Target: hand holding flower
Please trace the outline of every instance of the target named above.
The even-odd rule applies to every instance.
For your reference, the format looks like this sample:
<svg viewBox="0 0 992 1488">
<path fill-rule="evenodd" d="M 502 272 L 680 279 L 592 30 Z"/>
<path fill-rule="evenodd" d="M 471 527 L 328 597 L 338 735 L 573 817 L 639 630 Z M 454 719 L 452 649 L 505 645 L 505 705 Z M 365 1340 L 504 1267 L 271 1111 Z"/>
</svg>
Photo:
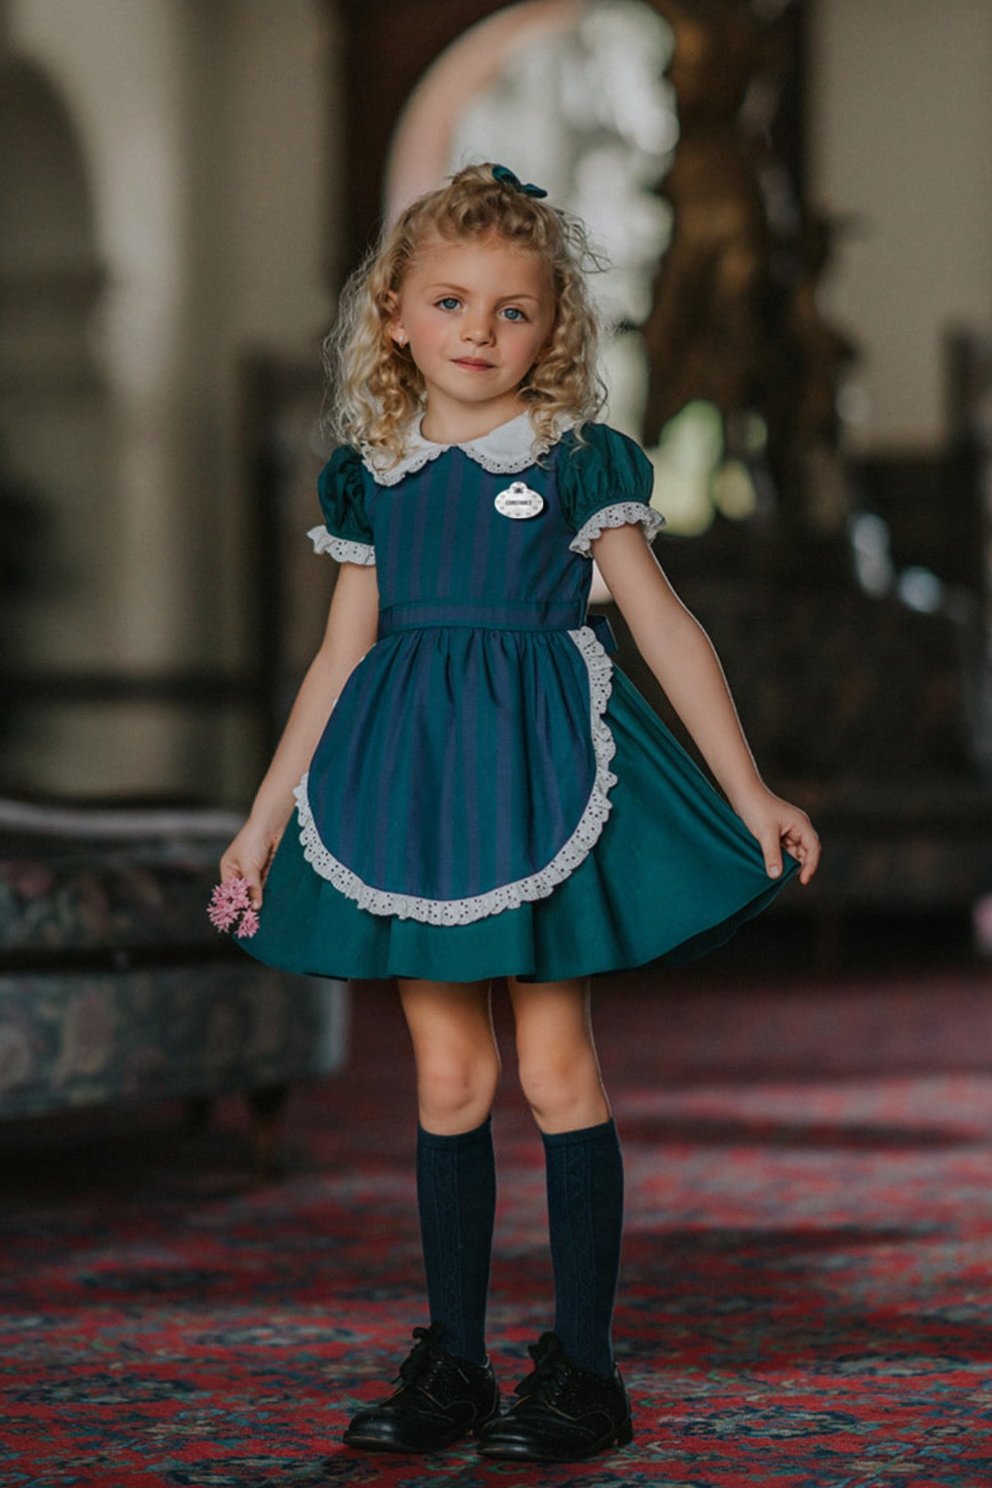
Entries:
<svg viewBox="0 0 992 1488">
<path fill-rule="evenodd" d="M 247 879 L 239 876 L 218 884 L 213 889 L 207 912 L 208 917 L 217 930 L 222 932 L 233 931 L 240 938 L 249 938 L 258 932 L 259 918 L 250 901 L 250 887 Z"/>
</svg>

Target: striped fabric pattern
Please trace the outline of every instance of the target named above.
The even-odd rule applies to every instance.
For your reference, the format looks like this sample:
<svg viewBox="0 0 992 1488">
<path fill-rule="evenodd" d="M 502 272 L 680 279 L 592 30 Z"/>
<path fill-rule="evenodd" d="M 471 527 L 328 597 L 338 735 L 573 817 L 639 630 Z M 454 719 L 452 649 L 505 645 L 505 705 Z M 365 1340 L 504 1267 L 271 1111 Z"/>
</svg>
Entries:
<svg viewBox="0 0 992 1488">
<path fill-rule="evenodd" d="M 523 898 L 537 897 L 533 881 L 564 855 L 569 871 L 590 851 L 608 811 L 610 735 L 599 721 L 609 688 L 597 699 L 590 684 L 590 654 L 601 680 L 610 663 L 593 637 L 577 645 L 575 634 L 584 624 L 591 574 L 589 562 L 568 546 L 596 509 L 624 499 L 635 507 L 645 502 L 645 457 L 628 441 L 609 432 L 577 450 L 571 433 L 520 477 L 541 499 L 541 510 L 521 520 L 503 516 L 495 502 L 514 477 L 489 470 L 455 446 L 393 484 L 380 484 L 353 451 L 336 452 L 318 486 L 329 534 L 345 541 L 373 543 L 380 602 L 380 639 L 353 672 L 333 709 L 298 797 L 307 857 L 316 870 L 373 913 L 401 912 L 438 923 L 433 907 L 490 895 L 479 914 L 508 907 L 502 888 L 524 884 Z"/>
</svg>

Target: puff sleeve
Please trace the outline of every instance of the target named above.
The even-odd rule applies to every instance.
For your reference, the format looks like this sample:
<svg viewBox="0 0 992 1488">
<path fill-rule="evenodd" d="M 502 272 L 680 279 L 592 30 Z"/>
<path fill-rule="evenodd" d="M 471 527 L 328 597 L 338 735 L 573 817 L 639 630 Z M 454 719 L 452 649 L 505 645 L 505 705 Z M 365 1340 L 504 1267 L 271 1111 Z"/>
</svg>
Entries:
<svg viewBox="0 0 992 1488">
<path fill-rule="evenodd" d="M 312 528 L 307 533 L 317 553 L 328 553 L 339 562 L 351 562 L 365 566 L 375 565 L 372 527 L 365 509 L 361 457 L 350 445 L 336 448 L 317 478 L 317 489 L 319 502 L 325 525 Z"/>
<path fill-rule="evenodd" d="M 664 517 L 650 504 L 655 472 L 650 461 L 634 440 L 604 425 L 591 423 L 583 426 L 583 443 L 575 441 L 567 452 L 561 468 L 560 488 L 564 512 L 576 535 L 569 545 L 570 551 L 592 558 L 591 544 L 605 528 L 640 523 L 648 542 L 652 541 L 664 524 Z"/>
</svg>

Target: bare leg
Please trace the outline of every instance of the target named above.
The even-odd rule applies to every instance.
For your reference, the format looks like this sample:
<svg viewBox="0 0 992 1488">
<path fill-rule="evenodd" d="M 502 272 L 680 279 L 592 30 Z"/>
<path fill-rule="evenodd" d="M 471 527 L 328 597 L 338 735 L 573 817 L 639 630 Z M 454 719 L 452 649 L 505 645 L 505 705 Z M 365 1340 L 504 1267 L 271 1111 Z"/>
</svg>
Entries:
<svg viewBox="0 0 992 1488">
<path fill-rule="evenodd" d="M 603 1084 L 592 1028 L 589 978 L 579 978 L 547 983 L 522 983 L 511 977 L 509 983 L 515 1018 L 520 1082 L 537 1124 L 543 1133 L 555 1133 L 589 1127 L 607 1121 L 612 1113 Z"/>
<path fill-rule="evenodd" d="M 492 1022 L 489 982 L 447 983 L 398 978 L 400 998 L 413 1045 L 417 1071 L 418 1111 L 421 1126 L 432 1133 L 450 1135 L 478 1128 L 490 1112 L 501 1068 Z"/>
</svg>

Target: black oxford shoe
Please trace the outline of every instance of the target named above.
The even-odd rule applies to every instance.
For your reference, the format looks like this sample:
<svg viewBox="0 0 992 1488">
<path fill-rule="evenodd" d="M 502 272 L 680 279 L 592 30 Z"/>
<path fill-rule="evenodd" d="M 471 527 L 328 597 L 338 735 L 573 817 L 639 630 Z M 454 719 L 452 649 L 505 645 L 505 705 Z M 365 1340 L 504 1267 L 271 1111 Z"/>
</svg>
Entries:
<svg viewBox="0 0 992 1488">
<path fill-rule="evenodd" d="M 633 1440 L 630 1412 L 625 1391 L 617 1368 L 609 1379 L 576 1366 L 568 1359 L 556 1334 L 548 1332 L 529 1348 L 535 1368 L 516 1388 L 516 1399 L 507 1414 L 496 1418 L 480 1432 L 480 1450 L 485 1456 L 538 1461 L 573 1461 L 592 1456 L 614 1446 L 625 1446 Z"/>
<path fill-rule="evenodd" d="M 413 1329 L 416 1344 L 401 1367 L 398 1381 L 401 1387 L 383 1402 L 357 1412 L 342 1437 L 347 1445 L 369 1450 L 405 1452 L 426 1452 L 442 1448 L 478 1429 L 499 1413 L 499 1394 L 491 1364 L 477 1365 L 453 1357 L 440 1348 L 441 1325 Z"/>
</svg>

